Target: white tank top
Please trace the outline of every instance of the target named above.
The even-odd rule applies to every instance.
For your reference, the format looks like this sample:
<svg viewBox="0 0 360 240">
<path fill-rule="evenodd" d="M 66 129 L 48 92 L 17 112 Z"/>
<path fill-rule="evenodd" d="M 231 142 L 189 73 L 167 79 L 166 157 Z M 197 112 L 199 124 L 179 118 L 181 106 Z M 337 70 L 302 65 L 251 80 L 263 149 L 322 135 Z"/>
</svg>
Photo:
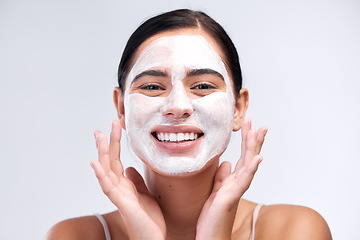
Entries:
<svg viewBox="0 0 360 240">
<path fill-rule="evenodd" d="M 251 233 L 250 238 L 250 240 L 254 240 L 255 238 L 255 226 L 259 213 L 260 210 L 263 205 L 262 204 L 258 204 L 255 208 L 253 212 L 252 225 Z"/>
<path fill-rule="evenodd" d="M 106 221 L 103 216 L 99 214 L 95 214 L 95 215 L 99 220 L 101 223 L 103 227 L 106 239 L 107 240 L 111 240 L 111 238 L 108 226 L 107 225 Z"/>
<path fill-rule="evenodd" d="M 252 222 L 252 227 L 251 231 L 250 240 L 254 240 L 255 234 L 255 226 L 258 216 L 260 210 L 263 205 L 262 204 L 258 204 L 255 208 L 253 213 Z M 111 238 L 109 230 L 106 222 L 103 216 L 99 214 L 95 214 L 95 215 L 99 220 L 101 223 L 103 227 L 106 239 L 107 240 L 111 240 Z"/>
</svg>

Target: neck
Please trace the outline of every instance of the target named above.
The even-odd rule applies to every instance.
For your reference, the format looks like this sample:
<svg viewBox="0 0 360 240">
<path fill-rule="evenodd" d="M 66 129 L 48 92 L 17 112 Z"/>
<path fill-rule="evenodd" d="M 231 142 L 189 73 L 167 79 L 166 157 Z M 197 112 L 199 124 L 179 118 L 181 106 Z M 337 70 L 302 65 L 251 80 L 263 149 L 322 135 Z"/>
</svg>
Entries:
<svg viewBox="0 0 360 240">
<path fill-rule="evenodd" d="M 167 229 L 167 239 L 195 239 L 197 221 L 205 202 L 208 198 L 212 190 L 214 177 L 218 167 L 219 159 L 212 161 L 211 165 L 204 169 L 199 173 L 186 176 L 167 176 L 161 175 L 146 166 L 145 171 L 145 175 L 147 186 L 153 197 L 157 200 L 165 218 Z"/>
</svg>

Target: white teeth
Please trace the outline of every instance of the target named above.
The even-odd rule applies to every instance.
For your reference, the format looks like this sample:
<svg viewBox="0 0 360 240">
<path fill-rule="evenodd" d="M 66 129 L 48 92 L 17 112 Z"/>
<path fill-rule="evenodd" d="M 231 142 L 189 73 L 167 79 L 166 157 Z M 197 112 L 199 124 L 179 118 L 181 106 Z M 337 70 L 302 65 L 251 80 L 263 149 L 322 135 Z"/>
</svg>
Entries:
<svg viewBox="0 0 360 240">
<path fill-rule="evenodd" d="M 175 133 L 170 133 L 170 141 L 172 142 L 176 141 L 177 138 Z"/>
<path fill-rule="evenodd" d="M 169 141 L 170 140 L 169 133 L 164 133 L 164 139 L 165 141 Z"/>
<path fill-rule="evenodd" d="M 178 133 L 156 132 L 156 136 L 158 140 L 164 142 L 164 141 L 169 142 L 174 142 L 191 141 L 196 140 L 199 136 L 199 134 L 197 133 Z"/>
<path fill-rule="evenodd" d="M 194 133 L 190 133 L 189 139 L 191 140 L 194 139 Z"/>
<path fill-rule="evenodd" d="M 179 143 L 179 141 L 184 141 L 184 133 L 178 133 L 176 139 Z"/>
</svg>

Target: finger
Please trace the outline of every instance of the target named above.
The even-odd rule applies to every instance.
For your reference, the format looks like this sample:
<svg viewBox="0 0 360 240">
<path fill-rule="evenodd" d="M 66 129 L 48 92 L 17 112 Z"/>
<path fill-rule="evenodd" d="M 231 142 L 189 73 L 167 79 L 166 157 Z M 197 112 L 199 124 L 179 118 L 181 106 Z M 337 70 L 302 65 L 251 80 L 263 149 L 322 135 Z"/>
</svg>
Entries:
<svg viewBox="0 0 360 240">
<path fill-rule="evenodd" d="M 244 157 L 244 155 L 242 155 L 246 152 L 247 140 L 248 133 L 251 129 L 251 120 L 247 119 L 242 123 L 241 130 L 242 141 L 241 146 L 241 156 Z"/>
<path fill-rule="evenodd" d="M 125 170 L 126 176 L 126 177 L 132 181 L 136 188 L 139 193 L 144 194 L 150 196 L 151 196 L 141 175 L 137 172 L 135 168 L 131 167 L 130 167 Z"/>
<path fill-rule="evenodd" d="M 247 143 L 245 155 L 245 161 L 244 166 L 247 167 L 248 167 L 252 159 L 255 155 L 257 155 L 256 151 L 257 149 L 257 140 L 256 142 L 258 132 L 256 130 L 252 129 L 248 132 L 247 141 Z"/>
<path fill-rule="evenodd" d="M 242 124 L 241 127 L 241 134 L 242 138 L 241 145 L 241 155 L 239 160 L 236 165 L 235 170 L 236 171 L 244 165 L 245 153 L 246 153 L 247 139 L 248 132 L 250 131 L 251 127 L 251 120 L 247 119 L 245 119 Z"/>
<path fill-rule="evenodd" d="M 98 148 L 98 143 L 96 139 L 96 135 L 101 132 L 97 130 L 95 130 L 93 134 L 94 134 L 96 146 L 97 150 Z"/>
<path fill-rule="evenodd" d="M 121 147 L 120 143 L 121 137 L 121 129 L 120 122 L 116 121 L 112 121 L 112 130 L 110 136 L 109 152 L 110 164 L 111 169 L 115 172 L 115 174 L 119 176 L 124 174 L 123 173 L 123 167 L 120 160 L 120 151 Z"/>
<path fill-rule="evenodd" d="M 241 192 L 243 193 L 248 189 L 255 174 L 258 169 L 259 164 L 262 162 L 263 158 L 262 156 L 258 155 L 257 155 L 253 157 L 251 162 L 250 162 L 249 166 L 245 168 L 245 167 L 240 170 L 241 171 L 236 172 L 235 178 L 238 179 L 239 187 L 241 188 L 240 191 Z"/>
<path fill-rule="evenodd" d="M 255 156 L 251 159 L 251 161 L 247 169 L 248 174 L 253 175 L 254 177 L 254 175 L 258 169 L 259 164 L 263 161 L 263 157 L 261 155 L 257 155 Z"/>
<path fill-rule="evenodd" d="M 118 199 L 119 191 L 117 187 L 116 187 L 119 182 L 119 181 L 116 177 L 116 182 L 112 181 L 115 180 L 111 178 L 110 175 L 106 174 L 103 167 L 98 160 L 94 160 L 90 162 L 90 164 L 94 170 L 99 183 L 103 192 L 110 200 L 113 204 L 114 203 L 119 209 L 121 205 L 121 202 L 119 198 Z"/>
<path fill-rule="evenodd" d="M 231 173 L 231 165 L 229 162 L 225 161 L 220 165 L 220 166 L 218 169 L 216 174 L 214 180 L 213 192 L 217 192 L 220 188 L 222 184 L 222 183 L 226 177 L 228 177 Z"/>
<path fill-rule="evenodd" d="M 102 165 L 99 161 L 95 160 L 94 160 L 90 162 L 91 167 L 94 169 L 95 173 L 95 174 L 102 189 L 105 195 L 109 196 L 111 192 L 114 188 L 115 186 L 107 175 Z"/>
<path fill-rule="evenodd" d="M 110 166 L 109 153 L 108 145 L 106 136 L 102 133 L 100 131 L 96 131 L 98 132 L 94 133 L 97 143 L 98 149 L 98 160 L 99 162 L 102 166 L 105 172 L 110 172 L 111 170 Z"/>
<path fill-rule="evenodd" d="M 263 127 L 258 130 L 257 139 L 256 138 L 257 144 L 256 153 L 259 154 L 261 150 L 266 134 L 268 130 L 266 127 Z"/>
</svg>

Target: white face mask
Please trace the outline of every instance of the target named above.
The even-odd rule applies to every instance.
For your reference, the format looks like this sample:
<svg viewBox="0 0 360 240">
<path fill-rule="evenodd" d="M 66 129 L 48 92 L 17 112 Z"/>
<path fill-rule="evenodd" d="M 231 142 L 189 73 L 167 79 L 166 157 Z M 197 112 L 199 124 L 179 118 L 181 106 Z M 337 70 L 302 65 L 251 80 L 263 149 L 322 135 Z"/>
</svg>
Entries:
<svg viewBox="0 0 360 240">
<path fill-rule="evenodd" d="M 127 77 L 124 96 L 125 122 L 130 144 L 137 156 L 154 169 L 160 172 L 168 174 L 177 174 L 197 171 L 203 168 L 209 160 L 221 155 L 228 145 L 231 135 L 233 125 L 234 105 L 234 97 L 229 77 L 225 65 L 220 57 L 209 42 L 202 35 L 179 35 L 162 37 L 153 41 L 142 51 Z M 219 91 L 197 98 L 189 97 L 183 84 L 183 80 L 189 71 L 198 69 L 211 69 L 221 74 L 226 85 L 226 91 Z M 148 96 L 141 93 L 131 92 L 132 82 L 141 72 L 160 68 L 170 74 L 172 91 L 166 96 Z M 174 116 L 175 111 L 182 113 L 183 117 L 169 118 L 167 114 Z"/>
</svg>

